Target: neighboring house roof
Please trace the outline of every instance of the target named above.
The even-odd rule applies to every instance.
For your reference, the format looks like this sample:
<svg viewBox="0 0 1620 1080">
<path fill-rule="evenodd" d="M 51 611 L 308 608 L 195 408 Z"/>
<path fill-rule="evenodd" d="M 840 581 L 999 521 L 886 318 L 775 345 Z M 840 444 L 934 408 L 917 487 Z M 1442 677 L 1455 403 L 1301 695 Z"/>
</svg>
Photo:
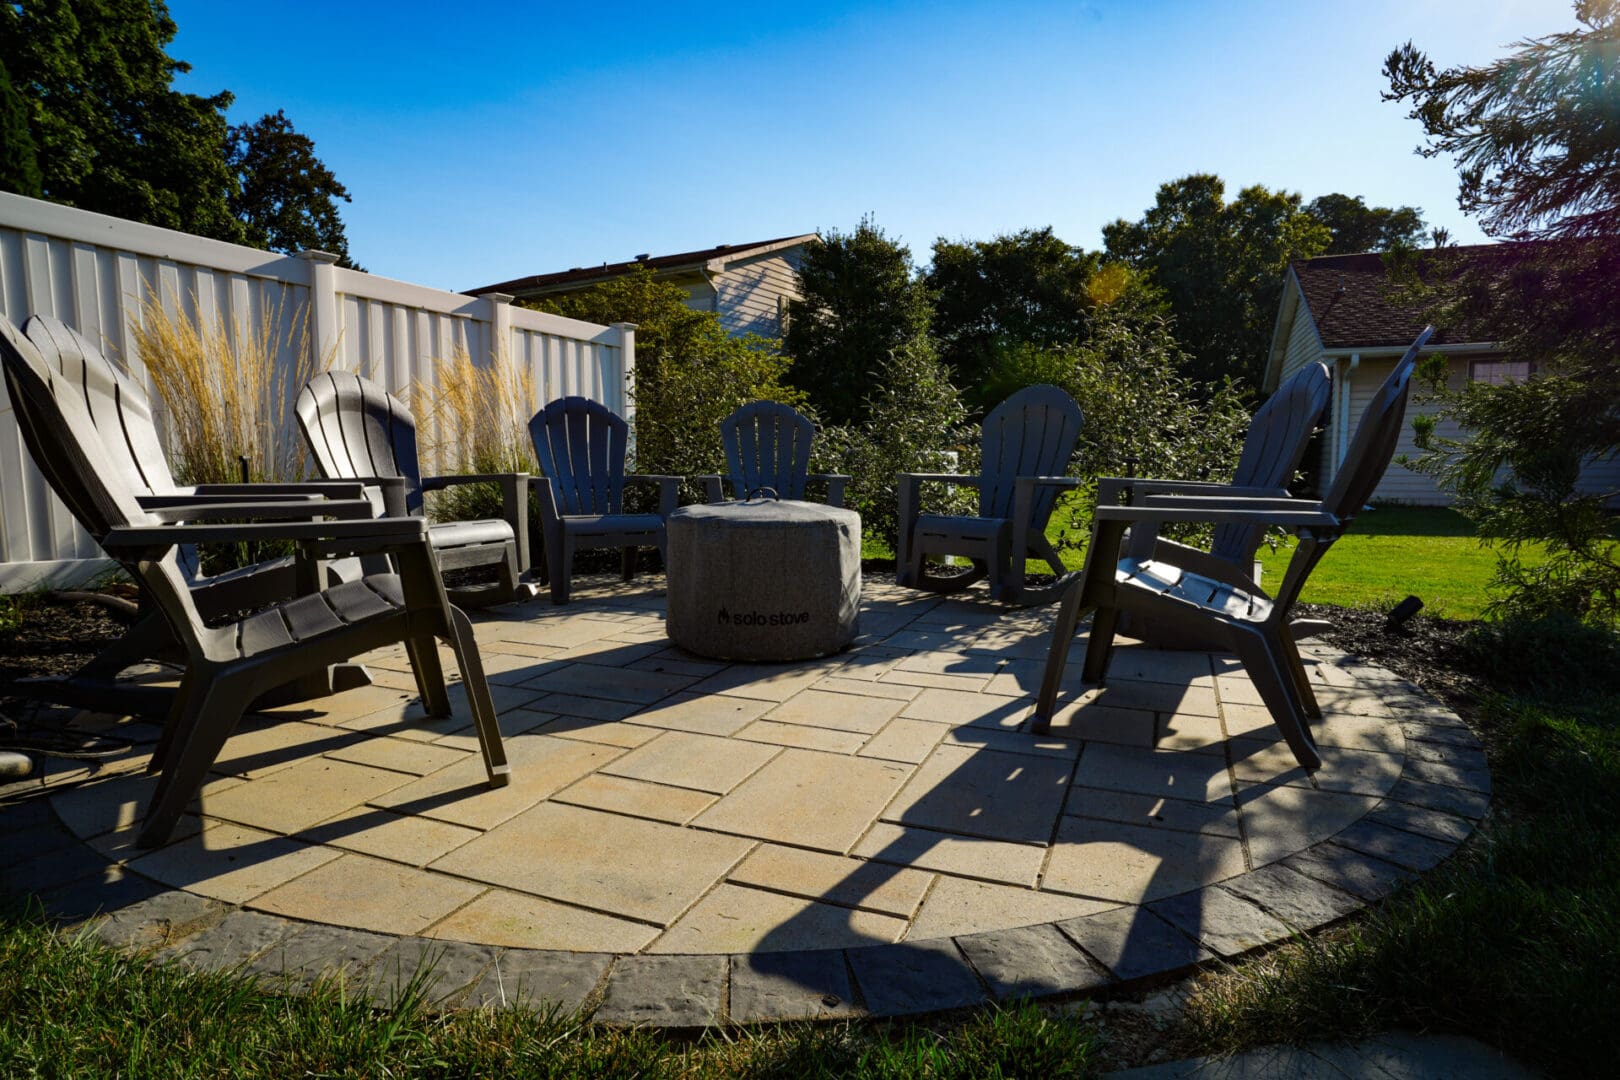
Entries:
<svg viewBox="0 0 1620 1080">
<path fill-rule="evenodd" d="M 638 267 L 645 267 L 659 274 L 702 269 L 714 273 L 723 272 L 729 264 L 748 258 L 819 240 L 819 233 L 809 233 L 746 244 L 722 244 L 711 248 L 656 257 L 643 255 L 627 261 L 529 276 L 467 290 L 472 295 L 494 292 L 518 294 L 559 291 L 587 286 L 618 277 Z"/>
<path fill-rule="evenodd" d="M 1423 304 L 1406 302 L 1389 279 L 1385 254 L 1365 253 L 1294 260 L 1289 264 L 1263 386 L 1268 390 L 1275 387 L 1294 322 L 1302 316 L 1308 317 L 1324 351 L 1335 352 L 1405 349 L 1428 322 Z M 1438 327 L 1430 347 L 1464 347 L 1490 344 L 1467 327 Z M 1466 261 L 1499 246 L 1477 245 L 1443 248 L 1445 255 Z M 1431 250 L 1417 253 L 1419 276 L 1439 252 Z"/>
</svg>

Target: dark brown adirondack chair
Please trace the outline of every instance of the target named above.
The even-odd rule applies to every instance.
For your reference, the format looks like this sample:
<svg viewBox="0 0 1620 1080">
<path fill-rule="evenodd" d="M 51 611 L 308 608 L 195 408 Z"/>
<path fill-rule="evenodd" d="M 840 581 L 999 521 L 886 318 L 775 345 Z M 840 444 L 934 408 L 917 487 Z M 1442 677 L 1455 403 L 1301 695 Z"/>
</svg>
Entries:
<svg viewBox="0 0 1620 1080">
<path fill-rule="evenodd" d="M 1367 405 L 1333 485 L 1321 500 L 1255 496 L 1147 495 L 1131 506 L 1098 506 L 1085 569 L 1066 587 L 1036 706 L 1033 730 L 1043 734 L 1050 725 L 1070 643 L 1083 610 L 1096 608 L 1083 670 L 1083 681 L 1100 685 L 1109 665 L 1119 615 L 1124 612 L 1193 625 L 1216 635 L 1242 662 L 1301 767 L 1314 770 L 1322 764 L 1307 724 L 1322 715 L 1303 668 L 1287 616 L 1311 571 L 1333 543 L 1347 531 L 1386 470 L 1399 436 L 1413 368 L 1433 329 L 1426 327 Z M 1141 524 L 1155 526 L 1171 521 L 1208 522 L 1245 528 L 1281 526 L 1296 532 L 1300 540 L 1275 596 L 1268 595 L 1242 571 L 1224 562 L 1199 562 L 1199 570 L 1188 570 L 1156 546 L 1152 557 L 1118 556 L 1124 529 Z"/>
<path fill-rule="evenodd" d="M 1099 482 L 1097 505 L 1127 504 L 1148 495 L 1203 495 L 1225 497 L 1287 498 L 1287 487 L 1331 398 L 1332 380 L 1326 365 L 1313 361 L 1284 382 L 1253 416 L 1230 484 L 1161 479 L 1105 478 Z M 1208 576 L 1226 572 L 1215 564 L 1222 564 L 1249 576 L 1266 529 L 1259 525 L 1222 524 L 1216 528 L 1208 552 L 1159 536 L 1155 524 L 1144 522 L 1131 528 L 1125 548 L 1130 557 L 1174 562 L 1185 569 Z M 1182 622 L 1155 621 L 1138 613 L 1121 613 L 1117 631 L 1166 648 L 1209 650 L 1222 647 L 1216 638 Z"/>
<path fill-rule="evenodd" d="M 1015 603 L 1034 603 L 1056 598 L 1056 586 L 1035 590 L 1024 586 L 1024 563 L 1029 556 L 1044 559 L 1060 577 L 1065 566 L 1044 535 L 1060 489 L 1078 487 L 1080 480 L 1065 476 L 1083 421 L 1079 405 L 1060 388 L 1042 383 L 1016 392 L 987 414 L 982 426 L 982 476 L 906 473 L 899 475 L 898 583 L 938 592 L 960 591 L 988 575 L 992 597 Z M 921 486 L 925 481 L 979 487 L 979 516 L 971 517 L 920 513 Z M 972 560 L 973 571 L 955 576 L 939 576 L 927 570 L 926 557 L 930 555 L 965 555 Z"/>
<path fill-rule="evenodd" d="M 376 383 L 350 372 L 332 371 L 315 376 L 302 390 L 295 405 L 299 426 L 323 477 L 363 481 L 380 488 L 385 515 L 395 517 L 424 515 L 424 492 L 473 483 L 492 482 L 501 486 L 504 518 L 432 524 L 429 534 L 442 570 L 495 567 L 497 583 L 450 590 L 451 600 L 467 608 L 534 596 L 534 589 L 520 580 L 529 563 L 527 473 L 473 474 L 421 477 L 415 421 L 406 404 Z"/>
<path fill-rule="evenodd" d="M 330 499 L 360 500 L 364 486 L 356 483 L 279 483 L 178 485 L 170 471 L 145 389 L 86 338 L 54 317 L 35 315 L 23 329 L 51 370 L 78 391 L 107 459 L 143 509 L 157 511 L 247 502 L 284 505 L 277 515 L 284 518 L 310 517 L 309 504 Z M 167 689 L 118 681 L 119 672 L 143 661 L 175 661 L 181 653 L 160 613 L 147 610 L 121 639 L 105 648 L 70 677 L 18 681 L 11 689 L 22 695 L 74 705 L 148 715 L 166 715 L 174 695 Z M 216 574 L 205 574 L 195 545 L 185 543 L 176 549 L 176 562 L 199 612 L 208 620 L 291 598 L 299 587 L 293 558 L 273 559 Z M 362 668 L 344 666 L 328 674 L 323 690 L 306 683 L 302 693 L 327 692 L 370 682 Z M 357 560 L 340 560 L 322 568 L 322 576 L 336 582 L 361 576 Z M 351 517 L 371 516 L 351 505 L 342 511 Z"/>
<path fill-rule="evenodd" d="M 581 397 L 571 396 L 551 401 L 529 421 L 529 429 L 542 475 L 534 480 L 540 503 L 547 566 L 553 603 L 568 603 L 574 554 L 578 548 L 620 548 L 623 552 L 623 578 L 628 581 L 634 575 L 636 547 L 655 546 L 666 555 L 665 520 L 676 507 L 680 477 L 624 473 L 628 442 L 628 424 L 604 405 Z M 623 512 L 623 488 L 629 482 L 657 484 L 659 491 L 659 512 L 636 514 Z"/>
<path fill-rule="evenodd" d="M 469 620 L 447 600 L 422 519 L 396 519 L 239 523 L 274 504 L 256 503 L 147 511 L 139 506 L 124 474 L 108 457 L 78 388 L 61 377 L 30 342 L 0 318 L 0 360 L 21 433 L 41 473 L 88 533 L 131 573 L 163 617 L 185 653 L 185 673 L 152 764 L 162 773 L 137 841 L 143 847 L 163 843 L 250 703 L 269 689 L 383 645 L 405 642 L 426 709 L 432 715 L 447 716 L 451 706 L 433 638 L 444 638 L 453 649 L 465 684 L 491 786 L 505 785 L 510 778 L 493 705 Z M 247 537 L 296 541 L 306 556 L 383 555 L 393 558 L 399 572 L 375 574 L 304 595 L 225 625 L 206 626 L 174 554 L 179 544 L 233 541 Z M 230 524 L 201 523 L 224 517 Z M 185 524 L 166 523 L 183 516 Z"/>
<path fill-rule="evenodd" d="M 827 485 L 827 505 L 841 507 L 849 476 L 838 474 L 809 474 L 810 447 L 816 430 L 811 420 L 789 406 L 769 401 L 754 401 L 737 409 L 719 424 L 733 497 L 739 499 L 767 489 L 782 499 L 804 500 L 810 480 Z M 705 486 L 708 503 L 724 501 L 722 476 L 699 476 Z"/>
</svg>

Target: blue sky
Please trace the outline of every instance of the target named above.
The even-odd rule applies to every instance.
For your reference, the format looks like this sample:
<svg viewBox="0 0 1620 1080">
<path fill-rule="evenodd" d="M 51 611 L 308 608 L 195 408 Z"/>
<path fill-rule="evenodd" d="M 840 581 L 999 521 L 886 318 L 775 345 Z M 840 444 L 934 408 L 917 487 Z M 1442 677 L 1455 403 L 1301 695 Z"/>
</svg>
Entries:
<svg viewBox="0 0 1620 1080">
<path fill-rule="evenodd" d="M 374 273 L 457 291 L 531 273 L 855 225 L 867 213 L 925 263 L 935 238 L 972 239 L 1048 224 L 1069 243 L 1097 249 L 1106 222 L 1141 216 L 1161 183 L 1200 170 L 1222 175 L 1230 194 L 1253 182 L 1314 196 L 1337 190 L 1383 205 L 1414 205 L 1464 243 L 1482 236 L 1456 208 L 1454 166 L 1412 154 L 1421 132 L 1399 104 L 1380 102 L 1382 58 L 1409 38 L 1441 64 L 1488 62 L 1514 41 L 1574 26 L 1567 0 L 1295 0 L 1291 3 L 1196 0 L 772 4 L 517 3 L 498 8 L 407 0 L 254 4 L 169 0 L 179 31 L 170 53 L 194 67 L 178 84 L 195 92 L 234 91 L 233 123 L 282 108 L 354 196 L 342 209 L 353 257 Z"/>
</svg>

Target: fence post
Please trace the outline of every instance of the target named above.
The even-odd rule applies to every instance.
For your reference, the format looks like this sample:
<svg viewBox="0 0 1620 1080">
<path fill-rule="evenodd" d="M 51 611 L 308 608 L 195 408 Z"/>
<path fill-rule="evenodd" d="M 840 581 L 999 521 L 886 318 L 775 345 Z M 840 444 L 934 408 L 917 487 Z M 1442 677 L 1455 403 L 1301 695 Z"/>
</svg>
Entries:
<svg viewBox="0 0 1620 1080">
<path fill-rule="evenodd" d="M 492 366 L 498 364 L 504 350 L 510 357 L 511 347 L 512 323 L 510 306 L 515 296 L 509 294 L 494 292 L 479 294 L 479 298 L 487 302 L 489 306 L 490 335 L 488 361 Z"/>
<path fill-rule="evenodd" d="M 633 461 L 636 443 L 635 362 L 634 343 L 637 324 L 628 322 L 617 322 L 610 325 L 618 333 L 621 364 L 623 370 L 622 403 L 621 414 L 629 426 L 628 441 L 628 450 Z"/>
<path fill-rule="evenodd" d="M 305 260 L 308 268 L 308 284 L 310 291 L 310 322 L 309 327 L 313 369 L 319 371 L 327 365 L 323 362 L 330 356 L 335 357 L 341 328 L 334 269 L 339 256 L 318 250 L 307 250 L 297 253 L 296 258 Z"/>
</svg>

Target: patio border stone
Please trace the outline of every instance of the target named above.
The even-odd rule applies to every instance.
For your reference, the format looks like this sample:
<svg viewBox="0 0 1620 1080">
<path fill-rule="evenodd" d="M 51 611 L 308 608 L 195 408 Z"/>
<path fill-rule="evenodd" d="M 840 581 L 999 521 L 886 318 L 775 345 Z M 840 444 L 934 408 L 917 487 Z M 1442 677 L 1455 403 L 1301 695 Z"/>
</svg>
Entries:
<svg viewBox="0 0 1620 1080">
<path fill-rule="evenodd" d="M 510 948 L 350 929 L 270 915 L 157 884 L 122 866 L 117 879 L 87 891 L 82 882 L 115 864 L 63 827 L 49 806 L 46 785 L 13 784 L 1 791 L 0 826 L 15 859 L 0 883 L 0 902 L 13 907 L 35 896 L 49 919 L 64 925 L 87 924 L 100 940 L 164 962 L 180 961 L 205 970 L 236 970 L 274 979 L 295 993 L 323 971 L 338 968 L 352 988 L 385 1005 L 425 958 L 437 959 L 427 996 L 431 1008 L 479 1008 L 519 1002 L 592 1010 L 597 1023 L 685 1028 L 788 1020 L 916 1015 L 1014 999 L 1129 994 L 1218 961 L 1233 959 L 1351 915 L 1454 854 L 1489 810 L 1491 783 L 1481 742 L 1462 721 L 1408 682 L 1342 653 L 1315 645 L 1309 653 L 1346 669 L 1378 693 L 1420 752 L 1407 755 L 1401 776 L 1373 810 L 1336 834 L 1270 864 L 1182 894 L 1060 921 L 898 944 L 754 954 L 615 954 Z"/>
</svg>

